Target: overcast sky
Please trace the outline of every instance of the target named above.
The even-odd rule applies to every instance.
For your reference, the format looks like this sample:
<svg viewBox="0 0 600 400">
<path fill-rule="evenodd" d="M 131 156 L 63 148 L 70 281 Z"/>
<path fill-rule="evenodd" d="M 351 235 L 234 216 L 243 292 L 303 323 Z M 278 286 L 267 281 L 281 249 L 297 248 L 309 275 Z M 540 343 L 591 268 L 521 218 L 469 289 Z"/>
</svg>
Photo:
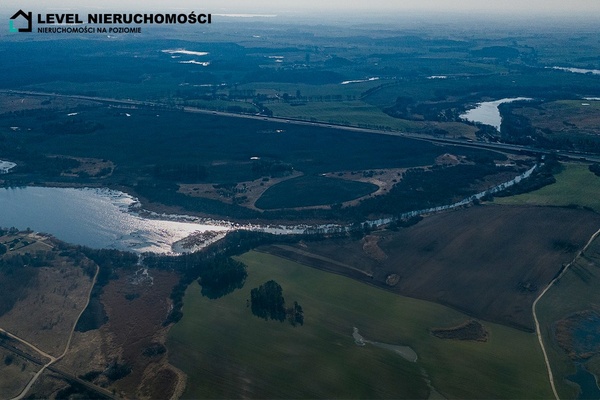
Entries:
<svg viewBox="0 0 600 400">
<path fill-rule="evenodd" d="M 298 11 L 311 11 L 330 12 L 336 10 L 357 10 L 365 12 L 388 12 L 427 11 L 480 12 L 493 14 L 504 13 L 535 14 L 585 14 L 589 16 L 600 16 L 600 0 L 292 0 L 174 0 L 170 1 L 160 0 L 135 1 L 131 0 L 46 0 L 42 2 L 38 0 L 0 0 L 1 8 L 8 11 L 21 8 L 36 12 L 41 9 L 66 8 L 86 9 L 90 7 L 99 7 L 109 10 L 121 10 L 125 8 L 137 11 L 150 11 L 167 8 L 179 8 L 211 12 L 278 13 Z"/>
</svg>

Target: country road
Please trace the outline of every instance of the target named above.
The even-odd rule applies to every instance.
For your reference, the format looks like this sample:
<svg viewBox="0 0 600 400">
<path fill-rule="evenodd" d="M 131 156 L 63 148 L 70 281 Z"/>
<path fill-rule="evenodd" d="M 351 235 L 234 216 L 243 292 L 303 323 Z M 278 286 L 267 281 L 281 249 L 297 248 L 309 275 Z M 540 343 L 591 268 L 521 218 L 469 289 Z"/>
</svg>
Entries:
<svg viewBox="0 0 600 400">
<path fill-rule="evenodd" d="M 543 353 L 546 366 L 551 387 L 556 400 L 561 400 L 556 389 L 553 375 L 548 356 L 544 345 L 539 322 L 536 311 L 536 307 L 538 302 L 555 283 L 564 275 L 571 265 L 575 263 L 580 256 L 584 253 L 591 244 L 600 234 L 600 229 L 591 236 L 591 237 L 587 243 L 576 255 L 572 261 L 563 268 L 562 272 L 551 281 L 535 300 L 532 305 L 532 309 L 536 330 L 536 334 Z"/>
</svg>

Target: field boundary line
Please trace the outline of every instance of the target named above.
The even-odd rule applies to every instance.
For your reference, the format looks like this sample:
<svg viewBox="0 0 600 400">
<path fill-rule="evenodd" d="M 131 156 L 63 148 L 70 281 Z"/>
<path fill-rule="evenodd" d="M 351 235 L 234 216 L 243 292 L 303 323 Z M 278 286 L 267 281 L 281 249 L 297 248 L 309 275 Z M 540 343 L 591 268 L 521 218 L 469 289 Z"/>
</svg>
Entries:
<svg viewBox="0 0 600 400">
<path fill-rule="evenodd" d="M 563 269 L 546 287 L 535 300 L 532 306 L 532 311 L 536 329 L 536 334 L 542 350 L 546 366 L 551 387 L 556 400 L 560 400 L 554 381 L 553 375 L 547 352 L 544 345 L 539 322 L 536 311 L 536 306 L 539 301 L 546 293 L 567 271 L 581 256 L 588 248 L 591 244 L 600 234 L 600 229 L 598 229 L 590 238 L 586 244 L 576 255 L 571 262 L 566 265 Z"/>
</svg>

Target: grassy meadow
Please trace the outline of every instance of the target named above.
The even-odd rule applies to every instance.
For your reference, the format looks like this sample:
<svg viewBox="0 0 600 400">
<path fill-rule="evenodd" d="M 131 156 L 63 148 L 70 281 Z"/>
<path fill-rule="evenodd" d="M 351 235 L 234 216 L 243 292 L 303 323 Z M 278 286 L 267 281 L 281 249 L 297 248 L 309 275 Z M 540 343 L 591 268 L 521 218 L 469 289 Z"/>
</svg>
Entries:
<svg viewBox="0 0 600 400">
<path fill-rule="evenodd" d="M 248 266 L 248 277 L 244 288 L 218 300 L 201 297 L 199 284 L 193 283 L 186 292 L 183 319 L 171 329 L 168 341 L 171 362 L 188 374 L 188 385 L 183 398 L 252 397 L 295 398 L 335 397 L 400 398 L 426 398 L 430 393 L 423 374 L 428 376 L 437 391 L 448 397 L 471 398 L 547 398 L 551 396 L 540 350 L 534 335 L 500 325 L 482 322 L 491 335 L 486 343 L 437 339 L 429 333 L 429 328 L 454 326 L 470 318 L 445 306 L 399 296 L 341 276 L 320 271 L 264 253 L 250 252 L 238 258 Z M 289 324 L 263 320 L 253 316 L 246 303 L 251 289 L 271 279 L 279 282 L 288 305 L 296 301 L 304 308 L 305 323 L 300 327 L 293 327 Z M 411 346 L 419 356 L 417 363 L 410 363 L 392 352 L 371 346 L 358 347 L 352 337 L 352 327 L 357 327 L 365 339 L 385 343 Z"/>
<path fill-rule="evenodd" d="M 595 212 L 600 212 L 600 177 L 595 176 L 588 168 L 586 164 L 566 163 L 563 171 L 555 176 L 556 182 L 553 184 L 532 192 L 510 197 L 501 198 L 497 198 L 493 201 L 498 204 L 514 205 L 568 206 L 573 205 L 592 208 Z"/>
</svg>

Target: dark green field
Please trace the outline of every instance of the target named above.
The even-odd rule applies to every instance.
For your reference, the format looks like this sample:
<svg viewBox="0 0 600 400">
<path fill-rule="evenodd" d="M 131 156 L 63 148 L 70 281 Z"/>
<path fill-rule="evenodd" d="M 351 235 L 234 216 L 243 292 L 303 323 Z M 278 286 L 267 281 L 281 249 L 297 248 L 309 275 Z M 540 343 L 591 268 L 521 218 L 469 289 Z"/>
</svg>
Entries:
<svg viewBox="0 0 600 400">
<path fill-rule="evenodd" d="M 199 284 L 193 283 L 186 292 L 183 319 L 173 327 L 169 334 L 168 345 L 171 362 L 188 374 L 188 385 L 184 398 L 427 398 L 429 391 L 422 374 L 427 374 L 436 390 L 448 398 L 549 398 L 550 394 L 540 350 L 534 335 L 493 323 L 482 322 L 490 334 L 487 342 L 438 339 L 429 333 L 430 328 L 455 326 L 469 319 L 467 315 L 437 304 L 403 297 L 340 276 L 319 271 L 267 254 L 249 252 L 238 259 L 248 264 L 248 277 L 244 287 L 223 298 L 212 300 L 201 296 Z M 294 327 L 289 324 L 264 320 L 254 316 L 246 305 L 251 289 L 273 279 L 282 286 L 286 304 L 297 300 L 304 310 L 305 325 Z M 384 343 L 411 346 L 419 356 L 416 363 L 408 362 L 394 352 L 369 345 L 362 347 L 356 345 L 352 337 L 353 327 L 357 327 L 366 339 Z"/>
<path fill-rule="evenodd" d="M 287 180 L 268 189 L 259 199 L 256 203 L 257 207 L 263 209 L 289 208 L 333 204 L 340 203 L 358 198 L 369 194 L 377 190 L 377 186 L 373 184 L 339 179 L 316 176 L 304 176 L 297 178 Z"/>
</svg>

